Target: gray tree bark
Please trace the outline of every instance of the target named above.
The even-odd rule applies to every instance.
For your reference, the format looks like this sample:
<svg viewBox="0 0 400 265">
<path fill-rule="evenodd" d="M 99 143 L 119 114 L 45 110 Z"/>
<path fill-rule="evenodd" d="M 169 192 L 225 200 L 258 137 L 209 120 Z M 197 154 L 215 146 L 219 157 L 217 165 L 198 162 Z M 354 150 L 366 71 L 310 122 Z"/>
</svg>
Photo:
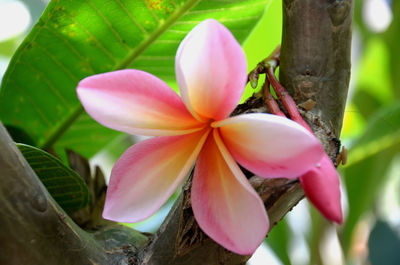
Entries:
<svg viewBox="0 0 400 265">
<path fill-rule="evenodd" d="M 350 77 L 350 67 L 351 39 L 353 15 L 353 0 L 283 0 L 284 5 L 283 12 L 283 32 L 281 54 L 280 80 L 298 104 L 313 100 L 317 105 L 308 113 L 323 122 L 337 138 L 340 134 Z"/>
<path fill-rule="evenodd" d="M 182 193 L 158 232 L 150 236 L 116 225 L 106 226 L 96 232 L 87 232 L 78 227 L 53 200 L 15 146 L 3 127 L 0 125 L 0 171 L 2 180 L 0 186 L 0 264 L 14 265 L 25 264 L 39 265 L 46 264 L 123 264 L 162 265 L 245 264 L 250 257 L 237 255 L 224 249 L 206 236 L 199 228 L 193 216 L 190 204 L 190 189 L 191 179 L 184 185 Z M 311 101 L 316 103 L 315 107 L 309 111 L 302 112 L 307 122 L 311 125 L 317 136 L 324 144 L 327 153 L 334 159 L 338 153 L 338 139 L 341 127 L 350 74 L 350 53 L 353 0 L 283 0 L 283 30 L 280 74 L 281 82 L 289 91 L 300 107 Z M 284 217 L 304 196 L 299 182 L 282 179 L 265 180 L 254 176 L 249 180 L 265 203 L 272 226 Z M 262 100 L 251 97 L 248 102 L 238 107 L 236 113 L 267 110 Z"/>
</svg>

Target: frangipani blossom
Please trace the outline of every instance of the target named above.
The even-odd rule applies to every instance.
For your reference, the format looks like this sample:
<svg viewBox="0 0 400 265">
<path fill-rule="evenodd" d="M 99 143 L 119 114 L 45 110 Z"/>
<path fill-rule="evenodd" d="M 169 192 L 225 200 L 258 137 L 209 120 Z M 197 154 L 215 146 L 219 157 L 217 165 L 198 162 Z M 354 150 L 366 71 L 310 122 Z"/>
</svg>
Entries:
<svg viewBox="0 0 400 265">
<path fill-rule="evenodd" d="M 327 154 L 324 154 L 321 160 L 309 171 L 304 174 L 299 178 L 306 196 L 321 213 L 326 218 L 339 224 L 343 224 L 343 217 L 341 203 L 340 179 L 337 171 Z"/>
<path fill-rule="evenodd" d="M 239 254 L 252 254 L 265 237 L 270 225 L 263 202 L 244 176 L 236 161 L 249 170 L 264 178 L 284 177 L 295 178 L 306 172 L 320 160 L 323 154 L 323 148 L 313 134 L 291 120 L 268 114 L 246 114 L 228 117 L 241 98 L 247 80 L 245 56 L 239 44 L 225 27 L 211 18 L 199 24 L 183 40 L 177 52 L 175 64 L 177 81 L 182 99 L 159 78 L 138 70 L 123 70 L 91 76 L 81 81 L 77 89 L 78 95 L 87 113 L 103 125 L 128 133 L 157 136 L 134 145 L 127 150 L 116 163 L 112 171 L 103 214 L 103 218 L 123 222 L 136 222 L 147 218 L 160 208 L 182 182 L 196 161 L 191 192 L 192 209 L 196 220 L 203 231 L 220 245 Z"/>
</svg>

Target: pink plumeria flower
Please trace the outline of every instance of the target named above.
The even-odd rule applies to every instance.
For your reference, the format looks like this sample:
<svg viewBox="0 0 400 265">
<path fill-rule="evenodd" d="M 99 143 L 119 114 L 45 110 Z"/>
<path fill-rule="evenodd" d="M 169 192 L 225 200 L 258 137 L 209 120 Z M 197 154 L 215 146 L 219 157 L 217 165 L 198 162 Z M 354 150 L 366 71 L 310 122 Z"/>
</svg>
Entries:
<svg viewBox="0 0 400 265">
<path fill-rule="evenodd" d="M 327 154 L 324 154 L 321 160 L 314 167 L 299 178 L 306 196 L 325 218 L 339 224 L 343 224 L 343 217 L 341 203 L 340 178 L 335 167 Z"/>
<path fill-rule="evenodd" d="M 197 159 L 191 191 L 191 200 L 194 216 L 202 230 L 215 241 L 229 250 L 243 255 L 253 253 L 267 235 L 269 223 L 263 202 L 249 183 L 236 162 L 261 177 L 268 178 L 284 177 L 295 178 L 306 172 L 320 160 L 324 151 L 317 139 L 303 127 L 288 119 L 268 114 L 247 114 L 229 117 L 242 95 L 246 82 L 246 60 L 243 50 L 228 29 L 215 20 L 210 19 L 199 24 L 183 40 L 177 52 L 175 64 L 176 76 L 182 99 L 165 83 L 153 75 L 137 70 L 123 70 L 91 76 L 81 81 L 77 89 L 79 97 L 87 113 L 100 123 L 111 128 L 132 134 L 157 136 L 134 145 L 127 150 L 116 163 L 112 171 L 103 214 L 103 218 L 123 222 L 138 222 L 149 217 L 162 206 L 184 180 Z"/>
</svg>

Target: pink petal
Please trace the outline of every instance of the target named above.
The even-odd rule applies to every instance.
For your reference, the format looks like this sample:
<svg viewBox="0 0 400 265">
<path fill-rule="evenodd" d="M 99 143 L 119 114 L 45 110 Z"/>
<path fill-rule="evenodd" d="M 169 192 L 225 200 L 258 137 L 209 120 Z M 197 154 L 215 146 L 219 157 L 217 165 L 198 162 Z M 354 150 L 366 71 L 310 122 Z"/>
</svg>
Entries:
<svg viewBox="0 0 400 265">
<path fill-rule="evenodd" d="M 313 204 L 326 218 L 339 224 L 343 224 L 343 217 L 341 205 L 340 178 L 333 164 L 327 155 L 325 154 L 317 166 L 300 177 L 301 184 L 307 197 Z"/>
<path fill-rule="evenodd" d="M 227 28 L 215 20 L 209 19 L 197 25 L 185 38 L 180 45 L 176 56 L 175 67 L 177 80 L 184 103 L 194 116 L 195 115 L 201 119 L 210 118 L 218 120 L 226 117 L 233 111 L 240 99 L 246 83 L 247 77 L 247 65 L 244 53 L 240 45 Z"/>
<path fill-rule="evenodd" d="M 251 186 L 227 150 L 219 137 L 217 130 L 214 130 L 214 136 L 210 134 L 199 156 L 195 169 L 192 186 L 191 195 L 191 200 L 194 216 L 201 229 L 212 239 L 230 251 L 243 255 L 247 255 L 252 254 L 261 243 L 267 234 L 269 226 L 269 221 L 262 201 L 258 195 Z"/>
<path fill-rule="evenodd" d="M 121 70 L 118 71 L 95 75 L 84 79 L 79 83 L 77 90 L 79 98 L 88 114 L 100 123 L 113 129 L 133 134 L 153 135 L 177 135 L 195 131 L 203 126 L 190 114 L 177 94 L 162 81 L 153 75 L 137 70 Z"/>
<path fill-rule="evenodd" d="M 181 136 L 157 137 L 143 141 L 129 148 L 120 158 L 114 166 L 107 192 L 106 200 L 103 213 L 103 218 L 121 222 L 136 222 L 147 218 L 153 214 L 170 197 L 187 174 L 192 166 L 206 139 L 209 131 L 203 130 L 203 131 Z"/>
<path fill-rule="evenodd" d="M 315 136 L 296 123 L 288 119 L 279 116 L 261 113 L 241 115 L 226 119 L 212 124 L 213 127 L 220 127 L 221 136 L 225 144 L 232 155 L 240 164 L 255 174 L 265 178 L 283 177 L 286 178 L 296 178 L 310 169 L 319 161 L 324 153 L 323 148 Z"/>
</svg>

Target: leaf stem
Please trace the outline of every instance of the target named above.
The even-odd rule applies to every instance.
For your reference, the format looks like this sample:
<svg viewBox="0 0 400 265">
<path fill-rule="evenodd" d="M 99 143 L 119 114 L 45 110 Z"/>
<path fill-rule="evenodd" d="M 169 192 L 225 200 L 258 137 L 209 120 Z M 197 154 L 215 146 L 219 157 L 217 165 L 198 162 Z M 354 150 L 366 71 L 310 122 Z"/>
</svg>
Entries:
<svg viewBox="0 0 400 265">
<path fill-rule="evenodd" d="M 187 11 L 194 6 L 200 1 L 198 0 L 192 0 L 188 1 L 178 9 L 178 11 L 173 14 L 156 30 L 149 35 L 145 41 L 141 43 L 134 49 L 132 51 L 127 57 L 127 58 L 117 65 L 115 70 L 125 69 L 145 50 L 162 34 L 174 23 Z"/>
<path fill-rule="evenodd" d="M 265 102 L 271 113 L 284 117 L 287 116 L 280 110 L 279 106 L 273 96 L 271 95 L 269 86 L 271 85 L 275 92 L 279 100 L 280 100 L 287 111 L 291 119 L 301 125 L 313 134 L 313 132 L 310 127 L 304 120 L 297 109 L 297 105 L 293 99 L 284 87 L 280 84 L 275 75 L 275 69 L 279 66 L 280 62 L 279 55 L 280 57 L 280 46 L 276 46 L 278 47 L 266 58 L 257 65 L 255 69 L 251 71 L 248 75 L 248 80 L 253 88 L 257 87 L 259 75 L 265 73 L 266 75 L 266 79 L 262 89 Z"/>
</svg>

